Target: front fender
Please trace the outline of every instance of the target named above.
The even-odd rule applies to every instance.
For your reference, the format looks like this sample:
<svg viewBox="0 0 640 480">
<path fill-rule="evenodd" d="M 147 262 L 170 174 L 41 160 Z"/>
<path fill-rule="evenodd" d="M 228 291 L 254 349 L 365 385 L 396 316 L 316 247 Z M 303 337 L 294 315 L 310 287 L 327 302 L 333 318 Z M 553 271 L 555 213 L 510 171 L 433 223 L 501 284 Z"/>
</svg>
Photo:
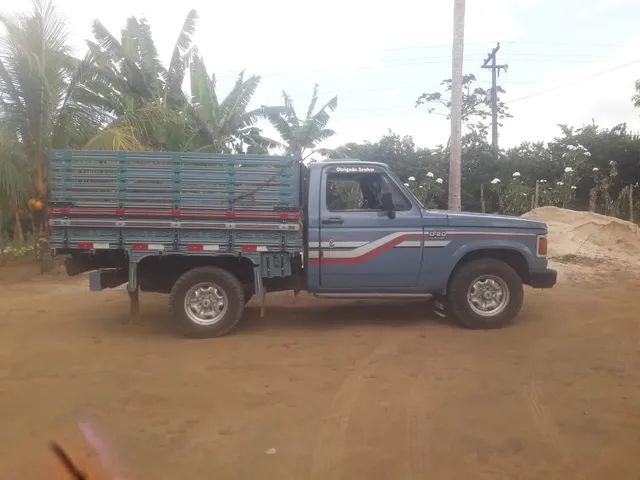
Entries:
<svg viewBox="0 0 640 480">
<path fill-rule="evenodd" d="M 468 239 L 454 249 L 440 280 L 437 289 L 440 293 L 445 294 L 449 280 L 455 269 L 466 256 L 477 252 L 489 252 L 493 251 L 500 252 L 514 252 L 523 258 L 526 264 L 526 268 L 529 272 L 536 269 L 536 263 L 541 262 L 546 264 L 546 260 L 537 258 L 533 252 L 536 244 L 537 239 L 536 235 L 531 235 L 530 239 L 523 240 L 524 237 L 519 239 L 503 238 L 498 239 L 494 238 L 482 238 Z"/>
<path fill-rule="evenodd" d="M 508 250 L 517 252 L 523 256 L 527 263 L 527 265 L 530 270 L 533 268 L 536 258 L 534 253 L 536 246 L 537 237 L 533 234 L 530 241 L 524 242 L 520 240 L 502 239 L 489 238 L 485 239 L 475 239 L 465 243 L 454 251 L 451 272 L 463 257 L 474 252 L 484 250 Z"/>
</svg>

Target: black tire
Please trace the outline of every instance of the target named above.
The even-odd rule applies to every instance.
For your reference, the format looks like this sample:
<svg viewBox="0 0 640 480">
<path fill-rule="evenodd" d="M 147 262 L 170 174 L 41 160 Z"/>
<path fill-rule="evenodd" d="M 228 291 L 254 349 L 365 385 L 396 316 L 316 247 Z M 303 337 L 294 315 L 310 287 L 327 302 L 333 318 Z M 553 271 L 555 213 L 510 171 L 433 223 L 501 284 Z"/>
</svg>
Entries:
<svg viewBox="0 0 640 480">
<path fill-rule="evenodd" d="M 447 297 L 448 309 L 452 316 L 463 326 L 470 329 L 490 329 L 503 327 L 514 319 L 520 311 L 523 300 L 523 291 L 522 280 L 513 268 L 504 262 L 493 258 L 483 258 L 468 262 L 457 270 L 450 282 Z M 480 289 L 488 284 L 486 280 L 490 280 L 488 289 L 497 285 L 501 291 L 507 290 L 507 297 L 502 307 L 495 306 L 495 313 L 491 313 L 491 305 L 485 315 L 477 312 L 482 309 L 476 305 L 474 311 L 474 302 L 467 297 L 473 285 Z M 505 295 L 496 298 L 496 302 L 501 303 Z M 495 290 L 491 290 L 490 294 L 495 294 Z"/>
<path fill-rule="evenodd" d="M 245 300 L 243 286 L 234 275 L 220 268 L 207 266 L 195 268 L 186 272 L 175 282 L 170 295 L 170 307 L 175 318 L 179 323 L 186 336 L 198 338 L 222 336 L 230 332 L 238 323 L 244 310 Z M 201 283 L 206 295 L 210 295 L 211 291 L 215 290 L 215 295 L 222 297 L 222 304 L 226 306 L 220 314 L 220 318 L 202 318 L 199 324 L 193 317 L 198 318 L 197 314 L 187 308 L 185 299 L 192 289 L 198 288 Z M 203 301 L 210 300 L 208 296 Z"/>
</svg>

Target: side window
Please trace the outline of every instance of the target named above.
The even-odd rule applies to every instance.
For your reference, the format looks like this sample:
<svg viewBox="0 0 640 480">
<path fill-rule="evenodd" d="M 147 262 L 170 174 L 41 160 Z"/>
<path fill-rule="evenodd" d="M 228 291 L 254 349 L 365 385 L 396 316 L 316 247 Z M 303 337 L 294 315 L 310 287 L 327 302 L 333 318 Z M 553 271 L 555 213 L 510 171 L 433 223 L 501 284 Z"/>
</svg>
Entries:
<svg viewBox="0 0 640 480">
<path fill-rule="evenodd" d="M 396 211 L 402 211 L 411 209 L 411 204 L 399 190 L 386 175 L 382 176 L 381 195 L 387 193 L 391 194 L 393 204 Z"/>
<path fill-rule="evenodd" d="M 392 200 L 396 211 L 408 210 L 412 207 L 410 203 L 386 175 L 378 172 L 366 173 L 328 173 L 326 185 L 326 202 L 328 211 L 373 211 L 382 210 L 382 196 L 387 193 L 391 194 Z"/>
</svg>

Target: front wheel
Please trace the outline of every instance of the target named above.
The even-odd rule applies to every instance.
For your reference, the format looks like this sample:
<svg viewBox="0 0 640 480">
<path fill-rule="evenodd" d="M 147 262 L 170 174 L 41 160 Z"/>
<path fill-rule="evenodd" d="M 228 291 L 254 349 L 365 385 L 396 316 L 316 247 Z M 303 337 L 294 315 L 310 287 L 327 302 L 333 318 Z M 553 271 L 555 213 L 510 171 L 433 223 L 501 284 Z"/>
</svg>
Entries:
<svg viewBox="0 0 640 480">
<path fill-rule="evenodd" d="M 472 329 L 489 329 L 502 327 L 512 321 L 520 311 L 523 300 L 523 288 L 521 279 L 512 267 L 502 261 L 491 258 L 485 258 L 472 261 L 462 266 L 454 275 L 449 286 L 447 297 L 449 309 L 462 326 Z"/>
<path fill-rule="evenodd" d="M 198 267 L 184 273 L 175 283 L 170 294 L 170 306 L 175 318 L 179 321 L 185 335 L 192 337 L 215 337 L 227 334 L 236 326 L 242 315 L 245 303 L 244 293 L 242 285 L 235 276 L 224 270 L 216 267 Z"/>
</svg>

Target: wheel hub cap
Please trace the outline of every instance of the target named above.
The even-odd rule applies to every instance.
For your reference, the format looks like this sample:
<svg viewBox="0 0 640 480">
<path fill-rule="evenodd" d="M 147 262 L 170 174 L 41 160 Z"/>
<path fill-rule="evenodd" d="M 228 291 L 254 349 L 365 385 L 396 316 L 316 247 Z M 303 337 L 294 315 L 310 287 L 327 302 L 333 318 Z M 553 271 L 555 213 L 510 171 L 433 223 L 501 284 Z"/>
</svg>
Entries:
<svg viewBox="0 0 640 480">
<path fill-rule="evenodd" d="M 194 323 L 201 325 L 211 325 L 221 320 L 226 313 L 228 306 L 227 294 L 216 284 L 209 282 L 202 282 L 191 287 L 185 296 L 184 304 L 184 308 L 187 315 Z"/>
<path fill-rule="evenodd" d="M 506 307 L 509 301 L 509 290 L 505 281 L 501 278 L 494 275 L 481 275 L 471 282 L 467 295 L 467 299 L 469 306 L 474 313 L 483 316 L 495 316 L 502 312 Z"/>
</svg>

